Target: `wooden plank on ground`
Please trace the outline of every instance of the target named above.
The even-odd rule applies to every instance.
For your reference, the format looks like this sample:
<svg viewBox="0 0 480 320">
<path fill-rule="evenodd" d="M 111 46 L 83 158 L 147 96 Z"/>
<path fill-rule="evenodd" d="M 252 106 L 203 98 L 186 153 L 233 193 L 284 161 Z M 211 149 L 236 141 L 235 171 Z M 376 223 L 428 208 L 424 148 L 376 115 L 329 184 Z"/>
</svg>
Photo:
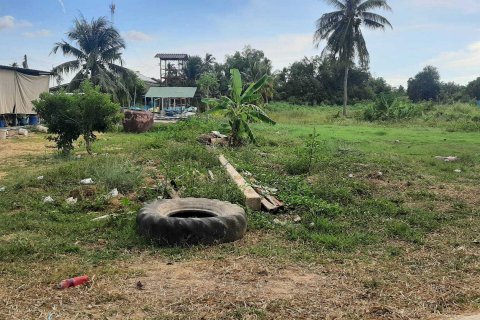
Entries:
<svg viewBox="0 0 480 320">
<path fill-rule="evenodd" d="M 246 206 L 251 209 L 257 211 L 261 210 L 261 197 L 247 182 L 236 170 L 228 161 L 223 155 L 219 155 L 219 159 L 221 163 L 225 168 L 230 176 L 244 194 L 245 198 Z"/>
<path fill-rule="evenodd" d="M 262 198 L 261 201 L 262 206 L 268 211 L 275 211 L 279 209 L 280 208 L 269 201 L 266 198 Z"/>
<path fill-rule="evenodd" d="M 267 195 L 266 197 L 269 202 L 270 200 L 270 202 L 278 207 L 283 207 L 284 205 L 284 203 L 283 202 L 279 200 L 275 197 L 271 195 Z"/>
</svg>

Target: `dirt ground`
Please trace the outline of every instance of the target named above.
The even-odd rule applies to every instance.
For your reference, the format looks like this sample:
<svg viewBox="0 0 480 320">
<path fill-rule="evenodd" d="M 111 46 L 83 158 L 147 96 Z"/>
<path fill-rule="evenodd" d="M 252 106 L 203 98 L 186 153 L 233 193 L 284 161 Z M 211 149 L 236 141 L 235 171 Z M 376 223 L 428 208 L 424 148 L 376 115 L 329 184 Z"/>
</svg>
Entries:
<svg viewBox="0 0 480 320">
<path fill-rule="evenodd" d="M 448 263 L 427 248 L 419 252 L 406 255 L 406 261 L 393 261 L 380 264 L 374 259 L 369 259 L 357 254 L 348 259 L 309 264 L 279 261 L 274 258 L 260 258 L 249 256 L 216 256 L 218 248 L 213 247 L 205 250 L 205 258 L 182 261 L 175 261 L 140 252 L 128 260 L 120 260 L 92 271 L 93 279 L 91 285 L 61 291 L 53 289 L 54 283 L 48 282 L 46 275 L 62 274 L 77 262 L 67 259 L 54 264 L 39 263 L 33 266 L 31 277 L 19 283 L 17 279 L 2 277 L 0 284 L 0 313 L 7 319 L 440 319 L 458 319 L 441 314 L 455 314 L 456 301 L 473 298 L 480 289 L 475 272 L 468 276 L 445 273 L 441 268 L 435 268 L 434 264 Z M 235 245 L 241 247 L 253 245 L 260 235 L 251 233 Z M 456 257 L 471 255 L 478 258 L 478 253 L 461 250 L 451 254 Z"/>
<path fill-rule="evenodd" d="M 40 155 L 50 153 L 55 150 L 55 144 L 45 139 L 46 135 L 29 132 L 29 136 L 20 136 L 12 133 L 6 140 L 0 140 L 0 154 L 2 158 L 0 165 L 0 180 L 7 175 L 5 170 L 13 161 L 16 166 L 21 166 L 25 158 L 34 155 Z"/>
<path fill-rule="evenodd" d="M 223 253 L 216 247 L 205 249 L 204 256 L 185 261 L 176 261 L 146 253 L 137 253 L 127 259 L 120 258 L 107 266 L 101 266 L 89 275 L 93 277 L 90 285 L 61 291 L 53 289 L 52 277 L 74 267 L 76 261 L 67 257 L 64 261 L 32 263 L 29 275 L 16 276 L 12 273 L 0 276 L 0 319 L 254 319 L 432 319 L 479 320 L 480 316 L 470 315 L 456 318 L 452 315 L 461 313 L 460 301 L 478 299 L 480 260 L 479 247 L 459 247 L 446 254 L 442 251 L 443 235 L 431 234 L 428 246 L 405 254 L 397 259 L 385 260 L 376 252 L 353 253 L 350 257 L 340 260 L 327 258 L 309 263 L 278 260 L 274 257 L 262 258 L 252 255 L 237 256 Z M 11 161 L 19 162 L 24 157 L 52 152 L 52 144 L 39 135 L 0 141 L 0 153 L 3 160 L 0 170 Z M 470 261 L 471 272 L 449 272 L 440 267 L 455 261 Z M 234 245 L 240 248 L 250 247 L 268 236 L 250 231 L 246 238 Z M 472 202 L 478 203 L 478 196 L 449 188 L 435 189 L 431 192 L 454 197 L 469 194 Z M 286 244 L 288 250 L 295 251 L 295 244 Z M 452 230 L 453 237 L 462 238 L 457 230 Z"/>
</svg>

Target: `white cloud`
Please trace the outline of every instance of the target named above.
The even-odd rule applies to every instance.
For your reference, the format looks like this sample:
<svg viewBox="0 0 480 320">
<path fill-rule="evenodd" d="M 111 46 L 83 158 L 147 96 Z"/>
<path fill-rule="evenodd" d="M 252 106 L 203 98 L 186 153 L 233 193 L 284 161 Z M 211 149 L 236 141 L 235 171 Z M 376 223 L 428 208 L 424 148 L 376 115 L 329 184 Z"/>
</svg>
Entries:
<svg viewBox="0 0 480 320">
<path fill-rule="evenodd" d="M 133 30 L 131 30 L 124 33 L 124 37 L 128 40 L 135 41 L 148 41 L 152 40 L 152 37 L 149 35 L 139 31 Z"/>
<path fill-rule="evenodd" d="M 412 5 L 417 7 L 421 6 L 422 7 L 427 7 L 431 9 L 449 9 L 462 11 L 467 13 L 471 13 L 476 11 L 480 11 L 480 1 L 476 0 L 458 0 L 454 1 L 450 0 L 406 0 L 407 4 Z"/>
<path fill-rule="evenodd" d="M 12 16 L 3 16 L 1 17 L 0 18 L 0 30 L 7 29 L 11 29 L 21 27 L 28 27 L 32 25 L 30 22 L 23 20 L 18 20 L 16 19 Z"/>
<path fill-rule="evenodd" d="M 15 23 L 15 18 L 11 16 L 2 16 L 4 17 L 0 17 L 0 30 L 5 29 L 9 29 L 14 27 Z"/>
<path fill-rule="evenodd" d="M 41 29 L 33 32 L 27 32 L 23 33 L 23 36 L 29 38 L 34 38 L 47 37 L 51 35 L 51 33 L 49 30 L 45 29 Z"/>
<path fill-rule="evenodd" d="M 462 50 L 445 52 L 440 53 L 438 56 L 427 61 L 426 64 L 434 65 L 440 69 L 442 73 L 445 73 L 449 75 L 449 79 L 461 83 L 465 83 L 472 80 L 480 75 L 480 41 L 472 43 Z"/>
<path fill-rule="evenodd" d="M 212 54 L 220 61 L 228 54 L 232 54 L 236 51 L 241 51 L 246 45 L 250 45 L 252 48 L 264 51 L 265 55 L 271 60 L 275 69 L 280 69 L 287 66 L 292 63 L 301 59 L 306 56 L 311 56 L 320 53 L 320 50 L 314 49 L 312 34 L 280 34 L 276 36 L 260 37 L 252 38 L 242 43 L 237 40 L 222 41 L 218 40 L 207 42 L 204 41 L 187 45 L 189 46 L 177 48 L 183 52 L 191 52 L 191 48 L 195 48 L 196 54 L 202 55 L 207 52 Z"/>
</svg>

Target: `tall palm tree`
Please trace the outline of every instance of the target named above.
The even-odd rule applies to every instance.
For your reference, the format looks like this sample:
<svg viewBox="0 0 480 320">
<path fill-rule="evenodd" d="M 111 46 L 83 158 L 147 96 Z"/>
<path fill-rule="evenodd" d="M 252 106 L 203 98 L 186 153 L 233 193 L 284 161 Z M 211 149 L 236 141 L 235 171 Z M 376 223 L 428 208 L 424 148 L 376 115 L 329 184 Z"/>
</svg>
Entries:
<svg viewBox="0 0 480 320">
<path fill-rule="evenodd" d="M 214 56 L 212 54 L 208 53 L 206 53 L 205 57 L 203 60 L 203 71 L 206 72 L 212 71 L 214 65 L 216 60 Z"/>
<path fill-rule="evenodd" d="M 64 56 L 69 56 L 75 59 L 64 63 L 56 67 L 52 70 L 55 75 L 59 76 L 73 72 L 77 72 L 68 86 L 68 90 L 78 89 L 83 81 L 89 79 L 93 84 L 101 87 L 102 91 L 110 93 L 117 100 L 118 92 L 127 92 L 128 82 L 136 80 L 133 72 L 123 67 L 122 50 L 126 47 L 125 42 L 116 28 L 104 17 L 88 22 L 83 16 L 74 20 L 74 27 L 66 34 L 71 43 L 65 41 L 57 42 L 53 48 L 52 53 L 56 53 L 60 49 Z"/>
<path fill-rule="evenodd" d="M 392 10 L 386 0 L 324 0 L 336 8 L 337 10 L 323 15 L 317 20 L 314 41 L 317 47 L 324 40 L 326 40 L 326 45 L 321 55 L 328 55 L 336 59 L 341 63 L 345 70 L 344 81 L 344 97 L 343 114 L 345 117 L 347 113 L 348 93 L 348 76 L 349 70 L 354 64 L 357 58 L 362 67 L 367 67 L 369 63 L 369 53 L 360 27 L 364 26 L 371 29 L 379 29 L 384 30 L 387 26 L 391 28 L 393 27 L 386 18 L 369 10 L 376 9 Z"/>
</svg>

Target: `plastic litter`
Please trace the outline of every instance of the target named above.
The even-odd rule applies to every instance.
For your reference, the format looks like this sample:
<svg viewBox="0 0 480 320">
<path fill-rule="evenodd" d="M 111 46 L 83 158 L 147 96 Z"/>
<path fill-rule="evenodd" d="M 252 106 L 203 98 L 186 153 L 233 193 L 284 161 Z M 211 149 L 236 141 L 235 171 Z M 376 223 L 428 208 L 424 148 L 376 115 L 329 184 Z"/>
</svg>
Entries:
<svg viewBox="0 0 480 320">
<path fill-rule="evenodd" d="M 6 188 L 7 187 L 0 187 L 0 192 L 5 192 Z"/>
<path fill-rule="evenodd" d="M 108 198 L 115 198 L 119 196 L 119 193 L 117 188 L 115 188 L 108 194 Z"/>
<path fill-rule="evenodd" d="M 65 288 L 75 287 L 86 283 L 89 281 L 89 277 L 86 275 L 82 276 L 81 276 L 68 279 L 62 281 L 57 285 L 57 289 L 67 289 Z"/>
<path fill-rule="evenodd" d="M 462 173 L 462 170 L 458 169 L 454 170 L 455 173 Z"/>
<path fill-rule="evenodd" d="M 71 197 L 67 199 L 66 198 L 66 203 L 70 205 L 76 204 L 78 200 L 75 198 Z"/>
<path fill-rule="evenodd" d="M 28 130 L 21 128 L 19 129 L 18 130 L 18 134 L 21 135 L 28 136 Z"/>
<path fill-rule="evenodd" d="M 85 179 L 84 179 L 80 181 L 81 184 L 86 185 L 90 185 L 94 184 L 94 183 L 93 179 L 89 178 Z"/>
<path fill-rule="evenodd" d="M 45 203 L 53 203 L 54 201 L 54 199 L 50 196 L 48 196 L 44 198 L 43 201 Z"/>
<path fill-rule="evenodd" d="M 37 177 L 37 180 L 43 180 L 44 178 L 44 176 L 41 176 Z"/>
<path fill-rule="evenodd" d="M 454 156 L 446 156 L 448 157 L 440 156 L 436 156 L 435 159 L 440 160 L 446 162 L 454 162 L 458 160 L 458 157 Z"/>
</svg>

